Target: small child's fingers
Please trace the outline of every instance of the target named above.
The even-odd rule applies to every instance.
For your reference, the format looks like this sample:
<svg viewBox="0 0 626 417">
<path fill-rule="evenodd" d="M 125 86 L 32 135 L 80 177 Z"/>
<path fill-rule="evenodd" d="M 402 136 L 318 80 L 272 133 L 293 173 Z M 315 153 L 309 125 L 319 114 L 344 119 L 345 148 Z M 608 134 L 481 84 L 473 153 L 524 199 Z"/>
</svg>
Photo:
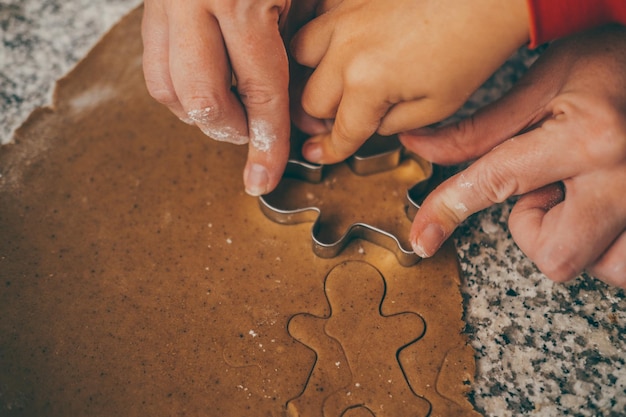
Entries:
<svg viewBox="0 0 626 417">
<path fill-rule="evenodd" d="M 292 106 L 290 111 L 292 123 L 300 130 L 308 135 L 317 135 L 327 133 L 329 129 L 328 119 L 320 119 L 312 117 L 303 111 L 301 107 L 296 107 Z"/>
<path fill-rule="evenodd" d="M 344 83 L 342 77 L 337 75 L 333 70 L 336 70 L 336 63 L 333 51 L 329 51 L 329 54 L 325 57 L 317 68 L 312 72 L 303 89 L 301 99 L 301 105 L 305 112 L 311 116 L 318 119 L 335 119 L 338 107 L 344 93 Z"/>
<path fill-rule="evenodd" d="M 304 110 L 302 104 L 302 96 L 304 88 L 311 74 L 311 70 L 305 68 L 298 65 L 292 65 L 290 69 L 290 84 L 289 88 L 290 96 L 290 112 L 291 122 L 301 131 L 309 135 L 315 135 L 328 132 L 329 128 L 324 119 L 313 117 Z"/>
<path fill-rule="evenodd" d="M 421 97 L 410 101 L 400 102 L 391 107 L 382 120 L 378 132 L 380 134 L 386 136 L 408 131 L 438 122 L 454 113 L 459 106 L 439 103 L 428 97 Z"/>
<path fill-rule="evenodd" d="M 293 38 L 290 45 L 291 52 L 296 62 L 309 68 L 313 68 L 317 67 L 326 53 L 329 47 L 335 21 L 333 12 L 323 14 L 309 22 L 298 31 Z"/>
<path fill-rule="evenodd" d="M 382 100 L 372 100 L 370 91 L 363 89 L 353 89 L 345 92 L 341 100 L 331 132 L 313 137 L 305 143 L 302 150 L 304 157 L 313 162 L 325 164 L 330 164 L 342 161 L 357 151 L 359 147 L 377 131 L 381 118 L 388 109 L 388 104 Z"/>
</svg>

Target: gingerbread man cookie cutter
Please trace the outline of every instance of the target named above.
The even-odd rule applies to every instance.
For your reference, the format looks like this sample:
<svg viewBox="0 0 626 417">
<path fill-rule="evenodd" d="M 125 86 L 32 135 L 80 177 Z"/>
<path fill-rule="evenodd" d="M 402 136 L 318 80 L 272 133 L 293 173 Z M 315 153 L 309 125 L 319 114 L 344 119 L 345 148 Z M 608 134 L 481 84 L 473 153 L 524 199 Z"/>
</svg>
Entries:
<svg viewBox="0 0 626 417">
<path fill-rule="evenodd" d="M 333 258 L 340 254 L 349 243 L 356 239 L 362 239 L 391 251 L 396 257 L 400 264 L 409 267 L 422 260 L 411 248 L 404 247 L 396 235 L 370 224 L 359 222 L 352 223 L 339 239 L 331 242 L 323 241 L 320 237 L 320 207 L 311 206 L 288 210 L 277 207 L 268 201 L 271 194 L 259 197 L 260 210 L 271 220 L 280 224 L 295 224 L 312 222 L 311 235 L 314 253 L 321 258 Z M 346 161 L 354 174 L 361 176 L 365 176 L 391 170 L 399 166 L 402 161 L 409 158 L 415 161 L 426 175 L 405 192 L 405 211 L 408 218 L 412 220 L 425 196 L 432 188 L 440 173 L 437 166 L 404 148 L 396 137 L 385 137 L 375 136 Z M 316 184 L 324 179 L 324 166 L 307 162 L 300 158 L 289 158 L 284 176 Z"/>
</svg>

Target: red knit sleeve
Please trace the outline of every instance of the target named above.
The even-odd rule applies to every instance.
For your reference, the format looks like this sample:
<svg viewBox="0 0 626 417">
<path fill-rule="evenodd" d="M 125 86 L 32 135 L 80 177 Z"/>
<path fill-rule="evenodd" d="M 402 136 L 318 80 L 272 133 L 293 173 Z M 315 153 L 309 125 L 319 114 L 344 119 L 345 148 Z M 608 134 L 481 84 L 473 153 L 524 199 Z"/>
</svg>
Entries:
<svg viewBox="0 0 626 417">
<path fill-rule="evenodd" d="M 548 41 L 564 36 L 609 23 L 617 23 L 626 24 L 626 0 L 527 0 L 530 22 L 530 42 L 529 47 L 534 48 Z"/>
</svg>

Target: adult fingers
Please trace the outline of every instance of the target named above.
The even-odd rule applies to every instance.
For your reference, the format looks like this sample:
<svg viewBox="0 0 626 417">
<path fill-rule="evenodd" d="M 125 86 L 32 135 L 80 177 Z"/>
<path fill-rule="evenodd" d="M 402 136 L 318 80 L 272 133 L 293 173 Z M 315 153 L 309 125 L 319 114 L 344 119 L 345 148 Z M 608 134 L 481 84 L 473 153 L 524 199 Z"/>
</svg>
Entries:
<svg viewBox="0 0 626 417">
<path fill-rule="evenodd" d="M 247 113 L 250 144 L 247 163 L 244 172 L 244 181 L 247 192 L 252 195 L 260 195 L 271 191 L 281 179 L 289 153 L 289 134 L 290 130 L 288 85 L 289 77 L 287 55 L 278 27 L 279 10 L 269 3 L 260 8 L 238 14 L 232 15 L 220 20 L 220 24 L 233 69 L 238 81 L 237 90 Z"/>
<path fill-rule="evenodd" d="M 300 104 L 307 114 L 318 119 L 334 119 L 337 114 L 338 107 L 343 96 L 345 87 L 343 78 L 336 73 L 334 52 L 330 50 L 328 55 L 313 72 L 309 75 L 308 79 L 302 88 L 301 100 Z"/>
<path fill-rule="evenodd" d="M 571 147 L 566 134 L 558 135 L 552 131 L 548 136 L 542 128 L 538 128 L 505 142 L 485 155 L 465 170 L 444 182 L 428 196 L 417 213 L 411 229 L 410 238 L 416 253 L 423 257 L 432 256 L 454 229 L 470 215 L 494 204 L 502 202 L 514 195 L 521 195 L 555 182 L 577 175 L 585 166 L 584 155 Z M 545 146 L 547 142 L 549 136 L 550 146 Z M 563 149 L 571 149 L 565 153 Z"/>
<path fill-rule="evenodd" d="M 616 195 L 609 185 L 607 179 L 611 178 L 610 170 L 584 174 L 564 182 L 566 189 L 564 201 L 559 202 L 563 197 L 553 186 L 530 193 L 522 197 L 513 208 L 509 218 L 509 227 L 514 239 L 520 247 L 549 278 L 561 282 L 570 280 L 595 263 L 623 230 L 626 222 L 626 213 L 620 202 L 621 194 Z"/>
<path fill-rule="evenodd" d="M 170 37 L 169 61 L 172 81 L 178 97 L 186 113 L 189 122 L 193 122 L 208 136 L 216 140 L 231 142 L 237 144 L 246 143 L 248 139 L 246 117 L 242 107 L 236 96 L 231 91 L 231 72 L 218 23 L 209 12 L 201 13 L 192 8 L 174 7 L 169 13 L 170 25 Z"/>
<path fill-rule="evenodd" d="M 159 2 L 148 1 L 145 3 L 142 24 L 143 54 L 143 70 L 147 88 L 151 96 L 159 102 L 165 105 L 177 116 L 183 120 L 187 119 L 187 115 L 179 101 L 170 76 L 169 59 L 169 36 L 168 19 L 166 13 L 160 6 Z"/>
<path fill-rule="evenodd" d="M 598 260 L 588 270 L 595 276 L 608 284 L 617 286 L 626 289 L 626 230 L 623 230 L 618 237 Z"/>
</svg>

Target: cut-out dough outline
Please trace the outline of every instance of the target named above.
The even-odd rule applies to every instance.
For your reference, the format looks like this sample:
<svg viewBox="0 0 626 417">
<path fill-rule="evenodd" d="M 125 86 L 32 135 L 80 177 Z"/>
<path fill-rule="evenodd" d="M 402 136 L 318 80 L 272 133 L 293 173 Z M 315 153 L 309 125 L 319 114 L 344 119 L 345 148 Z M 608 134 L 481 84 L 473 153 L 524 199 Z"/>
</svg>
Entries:
<svg viewBox="0 0 626 417">
<path fill-rule="evenodd" d="M 324 242 L 319 238 L 321 210 L 317 207 L 312 206 L 289 210 L 280 209 L 271 204 L 264 196 L 259 196 L 259 204 L 263 213 L 271 220 L 280 224 L 295 224 L 307 222 L 313 222 L 311 233 L 314 254 L 323 258 L 333 258 L 340 254 L 345 247 L 354 239 L 363 239 L 386 249 L 394 253 L 400 264 L 407 267 L 415 264 L 422 259 L 414 253 L 412 249 L 403 247 L 398 237 L 391 233 L 366 223 L 358 222 L 351 224 L 339 239 L 334 242 Z M 380 152 L 367 153 L 360 150 L 346 161 L 356 175 L 364 176 L 390 170 L 399 166 L 402 161 L 408 158 L 412 159 L 424 170 L 425 176 L 406 191 L 405 197 L 407 205 L 406 214 L 410 221 L 414 217 L 431 185 L 438 176 L 439 170 L 437 166 L 404 148 L 395 137 L 385 139 L 388 143 L 386 149 Z M 284 176 L 313 183 L 320 183 L 323 178 L 323 165 L 309 163 L 292 157 L 288 162 Z"/>
<path fill-rule="evenodd" d="M 400 406 L 419 413 L 414 415 L 429 415 L 431 408 L 430 402 L 413 391 L 400 358 L 400 352 L 423 337 L 426 330 L 426 324 L 420 314 L 409 312 L 383 313 L 383 305 L 387 291 L 386 279 L 376 267 L 364 261 L 345 261 L 332 268 L 325 278 L 324 287 L 330 309 L 327 315 L 320 317 L 307 313 L 298 313 L 291 317 L 287 326 L 289 335 L 315 352 L 316 358 L 303 390 L 299 395 L 287 402 L 287 410 L 293 415 L 312 416 L 316 407 L 324 410 L 323 415 L 343 415 L 350 409 L 365 408 L 373 415 L 377 415 L 368 399 L 373 394 L 371 383 L 386 381 L 385 394 L 380 398 L 388 405 L 402 401 Z M 384 332 L 387 327 L 366 318 L 368 312 L 372 312 L 372 303 L 377 304 L 376 311 L 380 320 L 400 322 L 410 331 L 396 333 L 398 338 L 396 344 L 389 338 L 379 338 L 369 333 L 362 334 L 356 329 L 361 329 L 360 324 L 354 323 L 356 327 L 350 329 L 348 334 L 342 335 L 336 333 L 338 329 L 349 329 L 340 317 L 348 313 L 347 322 L 353 322 L 349 310 L 359 301 L 367 303 L 365 315 L 358 314 L 377 332 Z M 361 363 L 360 356 L 366 352 L 369 339 L 372 348 L 383 344 L 388 352 L 395 349 L 395 355 L 385 356 L 388 360 L 392 360 L 395 366 L 391 366 L 383 360 L 370 369 L 370 362 Z M 364 281 L 370 290 L 375 286 L 375 296 L 362 293 L 356 300 L 346 299 L 341 283 L 351 282 L 355 279 Z M 337 302 L 345 302 L 350 307 L 342 308 Z M 353 343 L 362 338 L 358 346 Z M 314 331 L 306 334 L 306 329 Z"/>
</svg>

